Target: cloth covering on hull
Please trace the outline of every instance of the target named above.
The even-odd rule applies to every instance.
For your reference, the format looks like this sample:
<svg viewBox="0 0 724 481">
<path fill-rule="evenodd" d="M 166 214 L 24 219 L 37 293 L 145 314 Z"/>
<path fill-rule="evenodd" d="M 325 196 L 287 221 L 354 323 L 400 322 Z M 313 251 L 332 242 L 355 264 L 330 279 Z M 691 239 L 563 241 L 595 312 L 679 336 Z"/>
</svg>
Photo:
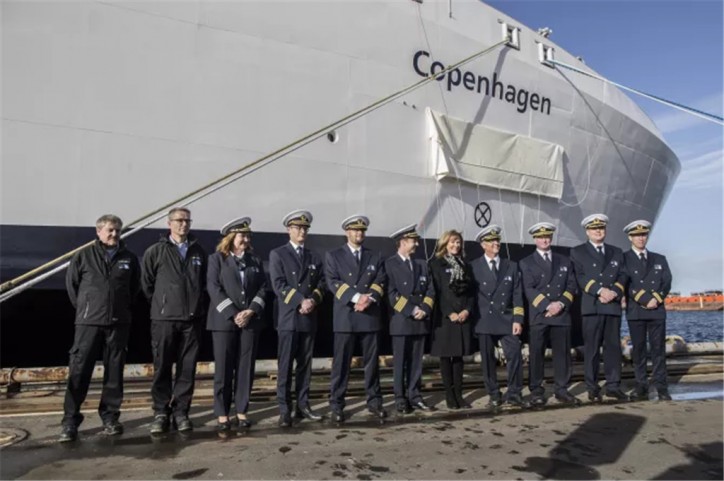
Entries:
<svg viewBox="0 0 724 481">
<path fill-rule="evenodd" d="M 428 120 L 432 145 L 432 170 L 437 179 L 450 178 L 462 180 L 470 183 L 559 199 L 562 197 L 564 180 L 562 162 L 565 149 L 560 145 L 467 122 L 427 109 Z"/>
</svg>

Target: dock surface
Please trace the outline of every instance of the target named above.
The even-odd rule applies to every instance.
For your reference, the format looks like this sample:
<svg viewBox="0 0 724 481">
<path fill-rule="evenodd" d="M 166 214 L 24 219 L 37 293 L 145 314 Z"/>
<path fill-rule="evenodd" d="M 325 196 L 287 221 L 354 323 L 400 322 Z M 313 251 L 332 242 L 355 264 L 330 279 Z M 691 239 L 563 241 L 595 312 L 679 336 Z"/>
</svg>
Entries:
<svg viewBox="0 0 724 481">
<path fill-rule="evenodd" d="M 685 376 L 670 386 L 674 400 L 592 404 L 586 401 L 584 384 L 577 382 L 571 389 L 584 403 L 576 408 L 560 406 L 552 398 L 544 408 L 538 410 L 509 407 L 493 410 L 486 408 L 487 396 L 482 388 L 467 390 L 467 400 L 473 404 L 472 410 L 447 411 L 442 392 L 426 392 L 427 401 L 440 407 L 435 413 L 394 414 L 391 395 L 384 396 L 390 416 L 384 423 L 367 415 L 363 397 L 350 397 L 347 410 L 352 416 L 344 425 L 334 425 L 327 419 L 317 424 L 303 419 L 286 431 L 276 427 L 278 413 L 274 401 L 254 401 L 249 414 L 255 423 L 249 431 L 222 440 L 215 432 L 215 418 L 208 402 L 194 406 L 191 416 L 196 429 L 188 435 L 173 432 L 154 438 L 148 431 L 152 417 L 148 407 L 127 408 L 121 419 L 127 431 L 121 436 L 107 437 L 101 433 L 101 423 L 94 411 L 87 411 L 78 442 L 58 444 L 60 413 L 0 413 L 0 428 L 5 444 L 0 450 L 0 476 L 5 479 L 357 479 L 722 479 L 723 402 L 721 374 Z M 314 399 L 313 408 L 323 413 L 330 412 L 324 399 Z"/>
</svg>

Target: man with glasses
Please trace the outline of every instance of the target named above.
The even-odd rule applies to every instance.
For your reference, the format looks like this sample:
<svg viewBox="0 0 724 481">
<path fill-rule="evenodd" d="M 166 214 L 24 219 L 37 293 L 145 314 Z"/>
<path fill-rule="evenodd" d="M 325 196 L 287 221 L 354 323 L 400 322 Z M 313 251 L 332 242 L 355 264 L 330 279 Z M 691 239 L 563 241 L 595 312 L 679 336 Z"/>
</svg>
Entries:
<svg viewBox="0 0 724 481">
<path fill-rule="evenodd" d="M 60 442 L 70 442 L 77 439 L 78 427 L 84 418 L 80 408 L 86 398 L 96 361 L 102 352 L 104 372 L 102 391 L 98 411 L 104 426 L 104 435 L 122 435 L 123 427 L 119 421 L 123 392 L 123 373 L 131 322 L 131 306 L 140 288 L 140 269 L 137 257 L 126 248 L 120 237 L 123 222 L 117 216 L 108 214 L 100 217 L 96 223 L 97 239 L 94 244 L 81 250 L 72 257 L 66 276 L 67 291 L 71 302 L 76 311 L 74 343 L 70 351 L 70 356 Z"/>
<path fill-rule="evenodd" d="M 527 407 L 521 395 L 523 378 L 520 334 L 523 330 L 524 314 L 523 299 L 520 275 L 517 263 L 500 257 L 501 237 L 501 227 L 493 224 L 480 231 L 476 237 L 485 254 L 471 263 L 477 294 L 477 321 L 474 329 L 479 341 L 483 372 L 485 384 L 490 397 L 488 407 L 498 408 L 504 402 L 497 381 L 495 347 L 500 341 L 507 364 L 507 376 L 508 386 L 505 402 L 520 407 Z"/>
<path fill-rule="evenodd" d="M 183 207 L 175 207 L 169 211 L 168 218 L 169 234 L 163 234 L 158 242 L 147 249 L 143 257 L 142 282 L 143 291 L 150 303 L 152 349 L 154 364 L 154 376 L 151 391 L 153 403 L 154 419 L 150 430 L 152 434 L 160 434 L 169 431 L 171 414 L 179 432 L 191 431 L 194 427 L 188 416 L 194 389 L 196 365 L 199 351 L 199 341 L 205 309 L 207 253 L 190 233 L 191 221 L 191 211 Z M 176 363 L 176 377 L 172 379 L 172 367 Z"/>
<path fill-rule="evenodd" d="M 581 297 L 582 328 L 584 343 L 584 378 L 588 392 L 588 399 L 592 402 L 602 402 L 599 384 L 600 349 L 603 345 L 605 384 L 605 395 L 620 401 L 628 400 L 628 396 L 620 389 L 622 356 L 620 343 L 621 301 L 624 295 L 627 278 L 625 273 L 623 253 L 620 248 L 604 243 L 608 218 L 605 214 L 592 214 L 583 219 L 581 226 L 585 228 L 588 241 L 572 249 L 571 256 Z"/>
<path fill-rule="evenodd" d="M 269 268 L 272 287 L 276 296 L 278 310 L 275 325 L 278 332 L 278 363 L 277 396 L 280 412 L 279 427 L 292 427 L 291 406 L 292 402 L 291 391 L 293 364 L 296 360 L 296 377 L 295 381 L 296 401 L 296 416 L 319 422 L 323 418 L 312 410 L 309 404 L 309 397 L 314 340 L 317 328 L 318 305 L 322 302 L 325 288 L 323 264 L 320 256 L 305 247 L 308 231 L 313 219 L 312 214 L 305 210 L 297 210 L 286 215 L 282 221 L 289 235 L 289 242 L 271 251 L 269 259 Z"/>
</svg>

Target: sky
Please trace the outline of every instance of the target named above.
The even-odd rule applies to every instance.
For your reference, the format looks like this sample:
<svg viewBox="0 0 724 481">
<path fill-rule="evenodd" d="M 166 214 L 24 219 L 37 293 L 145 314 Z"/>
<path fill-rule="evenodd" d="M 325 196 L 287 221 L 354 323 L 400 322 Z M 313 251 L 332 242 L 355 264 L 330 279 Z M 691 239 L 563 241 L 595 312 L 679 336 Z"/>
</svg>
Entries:
<svg viewBox="0 0 724 481">
<path fill-rule="evenodd" d="M 551 40 L 572 54 L 583 57 L 587 65 L 604 77 L 626 86 L 721 116 L 723 99 L 724 15 L 722 0 L 507 0 L 484 2 L 535 30 L 543 26 L 552 29 Z M 628 94 L 652 119 L 660 129 L 666 141 L 681 161 L 681 173 L 658 218 L 650 238 L 649 249 L 666 255 L 674 276 L 672 290 L 685 294 L 724 287 L 723 224 L 723 131 L 721 126 L 633 94 Z"/>
</svg>

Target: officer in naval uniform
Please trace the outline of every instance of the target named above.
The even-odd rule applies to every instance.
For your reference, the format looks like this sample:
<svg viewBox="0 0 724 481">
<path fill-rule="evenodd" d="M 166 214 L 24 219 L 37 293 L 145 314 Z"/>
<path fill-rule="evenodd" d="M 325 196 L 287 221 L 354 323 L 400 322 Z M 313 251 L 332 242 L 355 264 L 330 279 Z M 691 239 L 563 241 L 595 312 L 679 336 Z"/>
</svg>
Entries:
<svg viewBox="0 0 724 481">
<path fill-rule="evenodd" d="M 267 294 L 267 283 L 261 259 L 252 253 L 250 217 L 242 217 L 229 222 L 220 229 L 222 237 L 214 253 L 209 258 L 207 278 L 207 288 L 210 298 L 210 308 L 208 312 L 206 327 L 212 334 L 214 361 L 214 413 L 217 417 L 217 431 L 222 436 L 227 435 L 231 428 L 229 416 L 233 393 L 239 428 L 244 429 L 252 425 L 246 415 L 253 383 L 259 335 L 264 326 L 264 312 Z"/>
<path fill-rule="evenodd" d="M 390 320 L 390 333 L 392 337 L 393 355 L 393 369 L 395 404 L 398 413 L 407 414 L 416 409 L 424 411 L 432 411 L 436 409 L 424 402 L 421 393 L 422 360 L 426 336 L 430 333 L 430 315 L 434 306 L 434 287 L 429 275 L 427 265 L 423 260 L 411 258 L 417 248 L 419 235 L 414 224 L 396 231 L 390 237 L 396 241 L 397 253 L 385 260 L 385 270 L 388 282 L 387 289 L 388 302 L 394 312 Z"/>
<path fill-rule="evenodd" d="M 605 214 L 592 214 L 583 219 L 581 226 L 585 228 L 589 241 L 571 249 L 571 257 L 581 295 L 582 328 L 584 343 L 584 377 L 590 401 L 602 401 L 599 384 L 600 349 L 603 344 L 604 369 L 606 382 L 605 391 L 606 396 L 621 400 L 629 399 L 620 389 L 621 372 L 621 347 L 620 343 L 621 301 L 625 293 L 626 276 L 622 250 L 604 242 L 606 235 L 606 227 L 609 220 Z"/>
<path fill-rule="evenodd" d="M 536 245 L 536 251 L 519 262 L 524 293 L 527 300 L 530 344 L 529 387 L 532 395 L 531 404 L 535 406 L 543 406 L 546 401 L 542 384 L 544 375 L 544 356 L 546 345 L 550 339 L 553 356 L 555 398 L 562 403 L 576 405 L 580 403 L 568 390 L 570 382 L 572 366 L 570 353 L 571 349 L 571 320 L 570 309 L 577 291 L 577 285 L 571 262 L 568 257 L 552 252 L 551 245 L 556 226 L 547 222 L 541 222 L 532 226 L 528 231 L 532 236 Z"/>
<path fill-rule="evenodd" d="M 666 259 L 663 255 L 649 251 L 646 247 L 651 229 L 651 223 L 645 220 L 637 220 L 627 225 L 624 229 L 631 242 L 631 249 L 624 254 L 624 261 L 629 280 L 627 291 L 626 313 L 632 344 L 632 355 L 636 386 L 631 396 L 631 400 L 647 400 L 649 389 L 647 379 L 647 337 L 651 348 L 652 374 L 652 381 L 657 390 L 659 400 L 671 400 L 667 385 L 665 354 L 666 311 L 663 302 L 671 289 L 672 275 Z"/>
<path fill-rule="evenodd" d="M 503 402 L 497 380 L 495 352 L 495 345 L 500 341 L 507 363 L 508 388 L 505 398 L 508 403 L 521 407 L 525 406 L 521 393 L 523 377 L 520 335 L 523 329 L 524 315 L 523 298 L 519 271 L 517 263 L 499 257 L 501 234 L 501 229 L 498 225 L 492 224 L 480 231 L 475 240 L 481 244 L 485 254 L 471 263 L 477 298 L 475 333 L 479 340 L 485 385 L 490 396 L 489 407 L 499 407 Z"/>
<path fill-rule="evenodd" d="M 362 346 L 368 412 L 380 418 L 384 418 L 388 415 L 382 406 L 382 397 L 379 379 L 378 336 L 381 329 L 381 303 L 384 292 L 385 278 L 383 259 L 380 253 L 373 252 L 363 246 L 366 231 L 369 225 L 369 220 L 366 216 L 358 214 L 349 217 L 342 222 L 342 228 L 346 234 L 347 240 L 346 244 L 327 253 L 325 257 L 325 276 L 329 290 L 334 296 L 333 318 L 334 348 L 330 387 L 330 403 L 333 421 L 342 423 L 345 419 L 344 408 L 351 363 L 356 341 L 359 340 Z"/>
<path fill-rule="evenodd" d="M 305 210 L 297 210 L 286 215 L 283 220 L 283 224 L 287 229 L 290 241 L 286 244 L 271 251 L 269 259 L 269 268 L 272 287 L 277 299 L 278 312 L 275 326 L 278 332 L 278 364 L 277 397 L 280 411 L 279 426 L 288 427 L 292 426 L 291 409 L 291 388 L 293 364 L 296 360 L 295 390 L 297 399 L 295 415 L 299 418 L 303 417 L 318 422 L 323 418 L 310 409 L 308 398 L 311 374 L 314 340 L 317 328 L 318 306 L 322 302 L 325 286 L 322 258 L 304 246 L 313 219 L 312 214 Z"/>
</svg>

